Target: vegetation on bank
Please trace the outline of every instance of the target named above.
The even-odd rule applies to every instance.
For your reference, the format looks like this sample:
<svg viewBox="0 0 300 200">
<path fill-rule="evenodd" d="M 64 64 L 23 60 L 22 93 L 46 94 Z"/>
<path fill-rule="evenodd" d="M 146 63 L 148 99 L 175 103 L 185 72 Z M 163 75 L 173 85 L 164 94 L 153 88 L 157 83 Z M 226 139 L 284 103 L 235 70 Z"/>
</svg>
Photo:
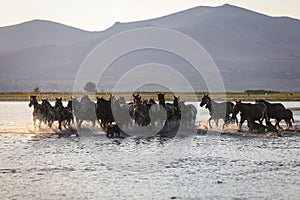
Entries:
<svg viewBox="0 0 300 200">
<path fill-rule="evenodd" d="M 225 94 L 223 93 L 211 93 L 210 96 L 214 99 L 218 101 L 225 101 L 225 97 L 227 101 L 243 100 L 241 101 L 253 101 L 256 99 L 264 99 L 270 101 L 300 101 L 300 92 L 281 92 L 271 93 L 257 94 L 253 94 L 242 92 L 239 93 L 235 92 L 229 92 Z M 39 92 L 41 93 L 0 93 L 0 101 L 29 101 L 29 96 L 33 94 L 38 96 L 38 100 L 45 99 L 52 101 L 56 98 L 62 97 L 64 101 L 70 100 L 72 96 L 80 98 L 84 94 L 88 93 L 77 93 L 75 94 L 66 92 L 64 93 L 51 93 L 49 92 L 45 93 Z M 181 99 L 187 101 L 201 101 L 203 94 L 207 94 L 206 92 L 188 93 L 180 92 L 182 93 L 176 93 L 176 96 L 180 96 Z M 157 101 L 157 92 L 140 92 L 139 94 L 145 99 L 155 98 Z M 104 92 L 98 92 L 94 93 L 90 93 L 89 95 L 92 99 L 96 100 L 96 97 L 101 97 L 108 98 L 110 93 Z M 128 92 L 123 92 L 119 93 L 115 93 L 116 96 L 123 96 L 127 101 L 132 100 L 132 93 Z M 173 99 L 174 93 L 164 92 L 166 95 L 165 97 L 167 101 L 171 101 Z"/>
</svg>

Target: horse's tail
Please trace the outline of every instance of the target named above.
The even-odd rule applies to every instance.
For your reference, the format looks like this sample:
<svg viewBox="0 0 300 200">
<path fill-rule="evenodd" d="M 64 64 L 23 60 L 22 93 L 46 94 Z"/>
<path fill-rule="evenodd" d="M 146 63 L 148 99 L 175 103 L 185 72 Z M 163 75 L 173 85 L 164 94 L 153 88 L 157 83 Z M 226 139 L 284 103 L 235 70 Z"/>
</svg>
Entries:
<svg viewBox="0 0 300 200">
<path fill-rule="evenodd" d="M 291 119 L 293 123 L 295 123 L 294 116 L 293 118 L 293 114 L 292 112 Z"/>
</svg>

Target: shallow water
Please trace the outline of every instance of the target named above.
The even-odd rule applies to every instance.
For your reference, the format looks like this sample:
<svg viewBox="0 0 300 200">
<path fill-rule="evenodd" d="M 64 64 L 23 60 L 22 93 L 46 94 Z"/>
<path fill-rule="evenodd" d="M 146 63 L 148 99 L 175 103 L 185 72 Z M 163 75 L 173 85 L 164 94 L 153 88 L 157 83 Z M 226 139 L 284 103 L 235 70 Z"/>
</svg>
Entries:
<svg viewBox="0 0 300 200">
<path fill-rule="evenodd" d="M 1 188 L 0 193 L 1 199 L 168 199 L 172 198 L 195 199 L 300 199 L 300 138 L 297 134 L 290 137 L 271 138 L 259 137 L 224 136 L 216 135 L 199 136 L 195 135 L 183 138 L 167 139 L 154 138 L 150 139 L 140 139 L 133 137 L 122 139 L 107 139 L 102 133 L 87 132 L 79 137 L 60 138 L 54 137 L 47 138 L 35 137 L 29 132 L 32 128 L 32 111 L 25 102 L 0 102 L 0 180 Z M 197 119 L 198 122 L 207 119 L 207 111 L 202 108 Z M 294 111 L 295 119 L 298 126 L 300 117 L 298 111 Z M 286 107 L 300 107 L 300 103 L 289 103 Z"/>
</svg>

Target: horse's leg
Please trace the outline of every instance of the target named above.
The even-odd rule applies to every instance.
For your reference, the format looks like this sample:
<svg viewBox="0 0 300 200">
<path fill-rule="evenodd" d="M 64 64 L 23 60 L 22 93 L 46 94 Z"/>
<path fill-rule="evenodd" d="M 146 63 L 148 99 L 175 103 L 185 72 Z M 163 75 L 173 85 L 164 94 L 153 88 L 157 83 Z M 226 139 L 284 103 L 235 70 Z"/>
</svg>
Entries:
<svg viewBox="0 0 300 200">
<path fill-rule="evenodd" d="M 275 128 L 282 129 L 282 128 L 279 124 L 280 120 L 275 119 Z"/>
<path fill-rule="evenodd" d="M 291 120 L 285 119 L 285 122 L 288 128 L 291 128 L 292 127 Z"/>
<path fill-rule="evenodd" d="M 36 118 L 34 116 L 33 121 L 34 130 L 36 130 Z"/>
<path fill-rule="evenodd" d="M 242 131 L 242 125 L 246 119 L 245 120 L 242 116 L 241 119 L 239 123 L 238 131 Z"/>
<path fill-rule="evenodd" d="M 39 120 L 39 129 L 41 129 L 41 120 Z"/>
<path fill-rule="evenodd" d="M 208 120 L 208 124 L 209 128 L 212 128 L 211 124 L 210 120 L 211 122 L 212 117 L 211 116 Z"/>
<path fill-rule="evenodd" d="M 227 122 L 224 118 L 224 122 L 222 128 L 223 129 L 224 129 L 226 125 L 227 128 Z"/>
<path fill-rule="evenodd" d="M 52 126 L 53 121 L 49 119 L 48 121 L 48 125 L 50 129 Z"/>
<path fill-rule="evenodd" d="M 215 119 L 216 126 L 218 127 L 218 124 L 219 120 L 217 119 Z"/>
<path fill-rule="evenodd" d="M 62 130 L 61 124 L 62 122 L 62 120 L 57 121 L 59 122 L 59 130 Z"/>
<path fill-rule="evenodd" d="M 81 129 L 81 125 L 83 120 L 79 119 L 77 121 L 77 125 L 78 129 Z"/>
</svg>

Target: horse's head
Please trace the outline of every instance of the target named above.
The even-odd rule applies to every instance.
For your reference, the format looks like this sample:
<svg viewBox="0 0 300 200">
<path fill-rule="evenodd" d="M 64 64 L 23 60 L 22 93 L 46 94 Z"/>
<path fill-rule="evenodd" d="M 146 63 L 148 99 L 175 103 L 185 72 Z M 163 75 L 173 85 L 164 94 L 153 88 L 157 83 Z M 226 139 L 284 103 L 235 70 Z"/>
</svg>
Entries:
<svg viewBox="0 0 300 200">
<path fill-rule="evenodd" d="M 236 115 L 241 111 L 241 107 L 242 105 L 241 100 L 235 102 L 237 103 L 233 106 L 232 119 L 236 119 Z"/>
<path fill-rule="evenodd" d="M 51 108 L 51 106 L 50 102 L 46 99 L 42 99 L 42 104 L 41 104 L 43 108 L 44 108 L 48 109 L 50 106 Z"/>
<path fill-rule="evenodd" d="M 29 97 L 29 101 L 30 101 L 28 106 L 31 107 L 33 107 L 31 106 L 37 103 L 37 98 L 36 100 L 37 96 L 36 95 L 32 95 Z"/>
<path fill-rule="evenodd" d="M 159 93 L 157 94 L 158 100 L 160 105 L 165 105 L 165 94 L 161 93 Z"/>
<path fill-rule="evenodd" d="M 207 95 L 209 94 L 204 94 L 204 96 L 202 98 L 200 105 L 200 107 L 204 107 L 202 106 L 206 105 L 210 104 L 211 100 L 211 98 Z M 207 109 L 207 106 L 206 107 Z"/>
<path fill-rule="evenodd" d="M 120 97 L 118 100 L 119 103 L 122 104 L 126 104 L 126 101 L 124 97 Z"/>
<path fill-rule="evenodd" d="M 148 104 L 148 100 L 147 99 L 143 99 L 142 102 L 142 104 L 146 104 L 144 105 Z"/>
<path fill-rule="evenodd" d="M 179 105 L 179 97 L 174 96 L 173 103 L 174 107 L 177 107 L 178 109 Z"/>
<path fill-rule="evenodd" d="M 134 99 L 134 103 L 137 104 L 141 104 L 142 103 L 141 98 L 141 96 L 139 94 L 135 95 L 133 94 Z"/>
<path fill-rule="evenodd" d="M 59 98 L 56 98 L 55 107 L 63 107 L 62 98 L 63 97 Z"/>
<path fill-rule="evenodd" d="M 88 95 L 84 95 L 81 100 L 81 102 L 87 102 L 91 101 Z"/>
<path fill-rule="evenodd" d="M 156 104 L 155 100 L 152 98 L 150 98 L 148 102 L 151 106 L 152 105 Z"/>
<path fill-rule="evenodd" d="M 72 99 L 68 101 L 67 108 L 72 109 L 72 105 L 73 105 Z"/>
<path fill-rule="evenodd" d="M 255 99 L 255 103 L 265 103 L 265 101 L 261 99 Z"/>
</svg>

